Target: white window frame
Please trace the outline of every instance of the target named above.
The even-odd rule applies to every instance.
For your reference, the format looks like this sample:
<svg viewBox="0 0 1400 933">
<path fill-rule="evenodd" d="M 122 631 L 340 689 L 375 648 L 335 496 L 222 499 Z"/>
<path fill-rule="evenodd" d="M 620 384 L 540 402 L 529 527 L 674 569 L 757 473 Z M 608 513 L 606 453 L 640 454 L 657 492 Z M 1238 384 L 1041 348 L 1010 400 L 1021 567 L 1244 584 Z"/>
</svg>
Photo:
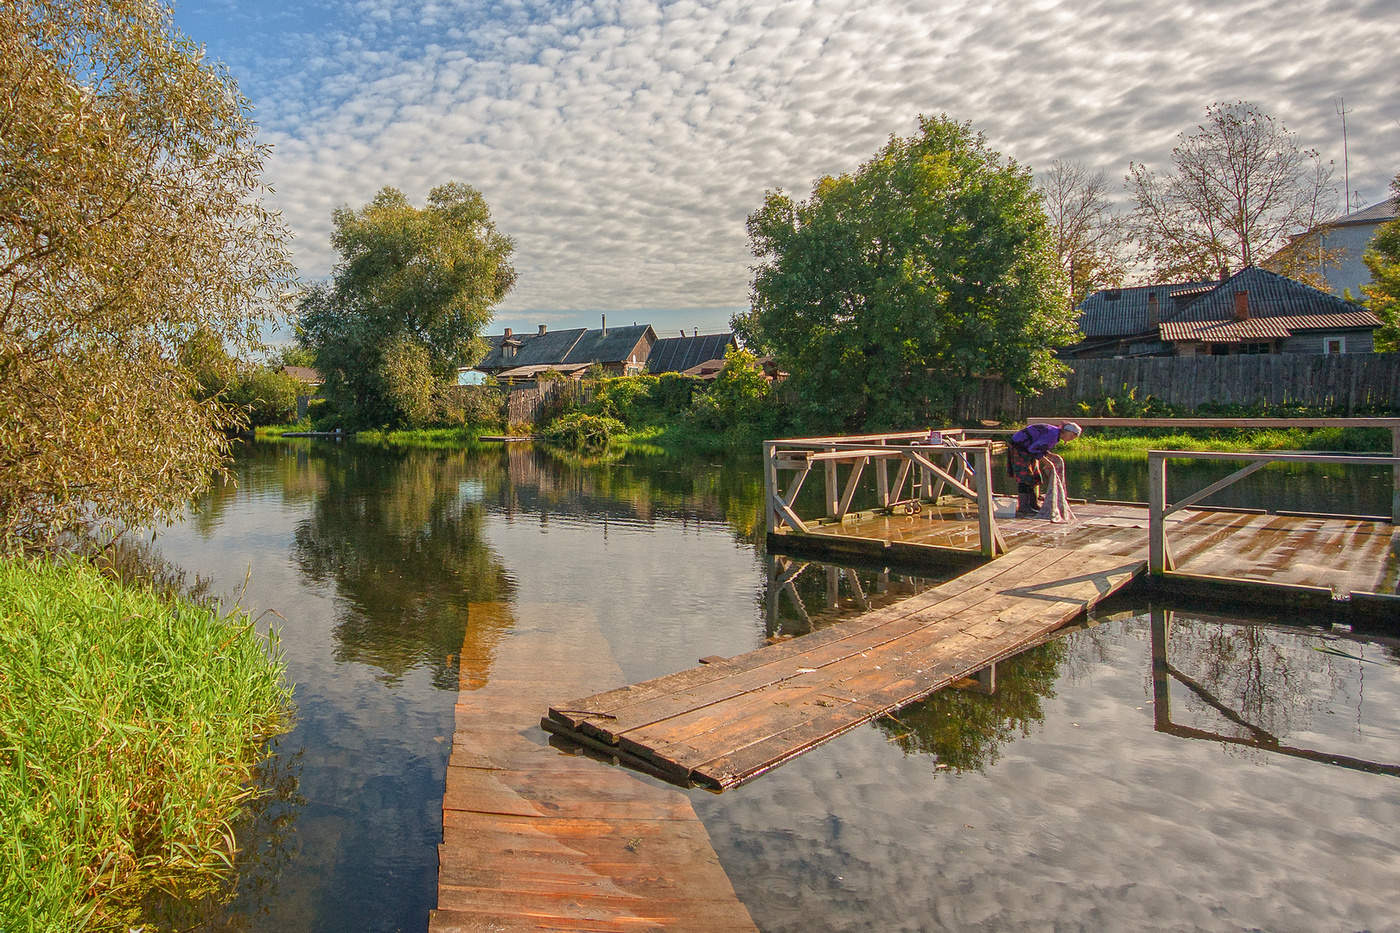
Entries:
<svg viewBox="0 0 1400 933">
<path fill-rule="evenodd" d="M 1332 352 L 1329 346 L 1332 341 L 1336 341 L 1338 345 L 1337 354 L 1341 355 L 1346 353 L 1346 340 L 1345 335 L 1324 335 L 1322 338 L 1322 352 L 1330 356 Z"/>
</svg>

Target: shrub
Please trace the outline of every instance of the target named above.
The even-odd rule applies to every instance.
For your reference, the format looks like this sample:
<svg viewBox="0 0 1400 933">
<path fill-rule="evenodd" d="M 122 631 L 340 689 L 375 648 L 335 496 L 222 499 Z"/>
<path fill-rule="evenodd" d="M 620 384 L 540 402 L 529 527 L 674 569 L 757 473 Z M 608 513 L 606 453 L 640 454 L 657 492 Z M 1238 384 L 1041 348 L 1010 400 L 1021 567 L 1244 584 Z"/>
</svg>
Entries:
<svg viewBox="0 0 1400 933">
<path fill-rule="evenodd" d="M 560 416 L 543 429 L 540 436 L 549 443 L 580 453 L 596 453 L 606 450 L 613 437 L 624 432 L 627 426 L 613 418 L 574 411 Z"/>
</svg>

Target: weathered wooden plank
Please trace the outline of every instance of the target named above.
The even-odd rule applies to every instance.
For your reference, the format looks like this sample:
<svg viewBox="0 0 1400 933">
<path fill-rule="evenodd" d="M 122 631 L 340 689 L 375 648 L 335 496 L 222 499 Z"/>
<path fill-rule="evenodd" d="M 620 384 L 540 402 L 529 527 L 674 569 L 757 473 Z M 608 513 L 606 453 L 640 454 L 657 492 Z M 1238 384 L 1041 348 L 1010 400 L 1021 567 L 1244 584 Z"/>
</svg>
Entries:
<svg viewBox="0 0 1400 933">
<path fill-rule="evenodd" d="M 448 766 L 443 805 L 443 843 L 440 849 L 438 908 L 429 919 L 432 933 L 466 930 L 751 930 L 755 927 L 721 868 L 705 830 L 685 794 L 539 742 L 534 726 L 549 690 L 618 681 L 622 677 L 599 630 L 577 607 L 514 607 L 514 628 L 498 634 L 487 652 L 463 646 L 474 662 L 463 666 L 453 750 Z M 506 609 L 482 614 L 508 624 Z"/>
</svg>

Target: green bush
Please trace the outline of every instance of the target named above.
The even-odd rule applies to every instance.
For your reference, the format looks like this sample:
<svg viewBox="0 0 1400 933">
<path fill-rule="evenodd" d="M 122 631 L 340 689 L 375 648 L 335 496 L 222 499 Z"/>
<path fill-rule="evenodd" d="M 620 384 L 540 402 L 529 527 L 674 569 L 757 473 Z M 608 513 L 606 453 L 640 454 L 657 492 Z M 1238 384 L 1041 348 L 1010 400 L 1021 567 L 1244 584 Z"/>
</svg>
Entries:
<svg viewBox="0 0 1400 933">
<path fill-rule="evenodd" d="M 541 436 L 546 442 L 579 453 L 597 453 L 606 450 L 614 436 L 621 434 L 626 430 L 626 426 L 616 419 L 604 416 L 594 415 L 579 411 L 572 411 L 559 416 L 543 429 Z"/>
<path fill-rule="evenodd" d="M 449 384 L 440 386 L 434 393 L 432 423 L 435 427 L 475 427 L 495 429 L 500 427 L 504 419 L 504 396 L 498 383 L 489 382 L 481 385 L 462 386 Z"/>
<path fill-rule="evenodd" d="M 229 615 L 139 586 L 122 585 L 77 559 L 63 564 L 21 558 L 0 559 L 0 757 L 0 930 L 127 930 L 138 920 L 137 901 L 150 890 L 205 892 L 216 890 L 229 873 L 236 846 L 230 828 L 255 793 L 247 785 L 270 737 L 288 726 L 290 693 L 281 664 L 243 614 Z"/>
<path fill-rule="evenodd" d="M 229 403 L 245 411 L 251 427 L 286 423 L 296 418 L 296 397 L 304 392 L 303 383 L 285 374 L 257 366 L 241 373 L 229 388 L 227 395 Z"/>
</svg>

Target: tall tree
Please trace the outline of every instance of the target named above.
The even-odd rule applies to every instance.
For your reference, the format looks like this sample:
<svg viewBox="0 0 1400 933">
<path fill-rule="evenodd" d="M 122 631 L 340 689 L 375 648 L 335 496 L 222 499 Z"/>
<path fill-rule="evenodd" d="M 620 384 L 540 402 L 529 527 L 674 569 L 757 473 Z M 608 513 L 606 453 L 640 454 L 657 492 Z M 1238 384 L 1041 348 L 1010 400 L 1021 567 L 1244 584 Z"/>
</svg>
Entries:
<svg viewBox="0 0 1400 933">
<path fill-rule="evenodd" d="M 1126 271 L 1121 251 L 1124 232 L 1122 219 L 1113 212 L 1108 197 L 1109 182 L 1105 172 L 1089 170 L 1083 163 L 1056 160 L 1039 185 L 1044 207 L 1052 230 L 1056 257 L 1067 286 L 1067 303 L 1072 309 L 1091 293 L 1103 288 L 1121 285 Z"/>
<path fill-rule="evenodd" d="M 777 190 L 747 219 L 751 248 L 758 260 L 751 285 L 751 311 L 735 317 L 733 325 L 750 346 L 775 354 L 812 420 L 853 427 L 907 425 L 947 410 L 957 392 L 973 377 L 997 374 L 1026 392 L 1054 383 L 1063 371 L 1052 350 L 1076 339 L 1073 315 L 1064 302 L 1048 224 L 1028 171 L 992 150 L 970 125 L 944 117 L 921 118 L 917 135 L 895 138 L 852 174 L 818 179 L 808 200 L 798 203 Z"/>
<path fill-rule="evenodd" d="M 1382 326 L 1375 334 L 1377 349 L 1389 351 L 1400 350 L 1400 217 L 1382 225 L 1363 254 L 1363 259 L 1371 275 L 1371 283 L 1361 286 L 1370 307 L 1382 320 Z M 1400 173 L 1392 181 L 1392 190 L 1397 206 L 1400 206 Z"/>
<path fill-rule="evenodd" d="M 116 526 L 142 525 L 178 513 L 224 461 L 235 414 L 219 396 L 199 398 L 178 357 L 189 336 L 201 330 L 236 353 L 254 348 L 260 323 L 276 312 L 292 278 L 284 227 L 262 204 L 267 190 L 259 179 L 266 149 L 257 144 L 248 105 L 225 70 L 203 63 L 201 49 L 173 28 L 170 9 L 156 0 L 8 0 L 0 6 L 0 413 L 0 540 L 33 540 L 94 522 Z"/>
<path fill-rule="evenodd" d="M 316 366 L 326 380 L 323 391 L 351 426 L 413 425 L 423 414 L 433 381 L 445 381 L 484 352 L 479 337 L 495 306 L 514 285 L 516 274 L 510 263 L 513 242 L 496 229 L 483 195 L 470 186 L 454 182 L 431 189 L 425 208 L 414 208 L 402 192 L 386 186 L 362 209 L 339 208 L 334 214 L 332 242 L 341 256 L 329 284 L 311 290 L 300 305 L 299 338 L 316 353 Z"/>
<path fill-rule="evenodd" d="M 1173 170 L 1161 177 L 1143 164 L 1131 163 L 1126 181 L 1135 206 L 1129 218 L 1129 231 L 1138 248 L 1138 262 L 1163 279 L 1223 278 L 1247 265 L 1259 265 L 1288 243 L 1290 235 L 1313 229 L 1333 212 L 1336 198 L 1330 164 L 1323 163 L 1315 150 L 1300 147 L 1296 137 L 1280 122 L 1246 101 L 1209 105 L 1205 121 L 1190 132 L 1180 134 L 1171 155 Z"/>
</svg>

